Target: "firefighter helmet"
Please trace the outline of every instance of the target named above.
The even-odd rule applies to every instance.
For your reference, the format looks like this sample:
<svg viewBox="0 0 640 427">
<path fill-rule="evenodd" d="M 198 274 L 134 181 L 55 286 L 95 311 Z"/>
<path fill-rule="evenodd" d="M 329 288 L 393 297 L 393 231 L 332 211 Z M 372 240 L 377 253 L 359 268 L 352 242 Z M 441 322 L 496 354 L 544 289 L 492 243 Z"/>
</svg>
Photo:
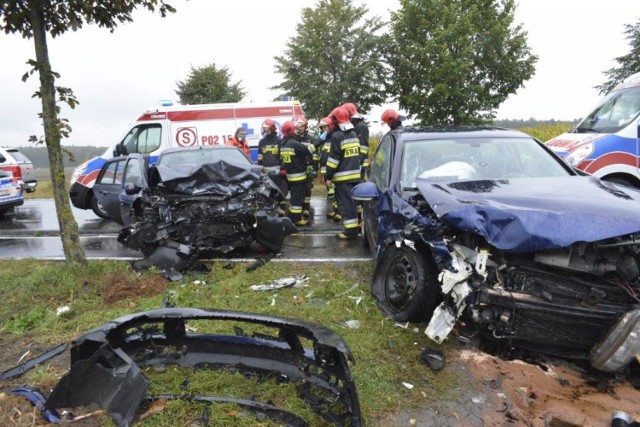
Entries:
<svg viewBox="0 0 640 427">
<path fill-rule="evenodd" d="M 291 121 L 288 121 L 282 124 L 282 133 L 284 137 L 289 137 L 294 135 L 295 133 L 295 122 Z"/>
<path fill-rule="evenodd" d="M 329 116 L 335 126 L 342 124 L 350 123 L 350 117 L 349 113 L 347 109 L 343 107 L 336 107 L 330 114 Z"/>
<path fill-rule="evenodd" d="M 277 129 L 275 121 L 271 119 L 265 119 L 263 123 L 261 129 L 262 127 L 263 134 L 266 129 L 270 129 L 271 131 L 271 133 L 277 133 Z"/>
<path fill-rule="evenodd" d="M 350 117 L 358 116 L 359 115 L 358 112 L 356 105 L 353 103 L 349 102 L 343 104 L 342 107 L 347 109 L 348 112 Z"/>
<path fill-rule="evenodd" d="M 389 109 L 384 111 L 381 117 L 381 121 L 385 123 L 390 126 L 392 126 L 396 121 L 405 119 L 404 118 L 404 117 L 399 115 L 398 112 L 392 109 Z"/>
</svg>

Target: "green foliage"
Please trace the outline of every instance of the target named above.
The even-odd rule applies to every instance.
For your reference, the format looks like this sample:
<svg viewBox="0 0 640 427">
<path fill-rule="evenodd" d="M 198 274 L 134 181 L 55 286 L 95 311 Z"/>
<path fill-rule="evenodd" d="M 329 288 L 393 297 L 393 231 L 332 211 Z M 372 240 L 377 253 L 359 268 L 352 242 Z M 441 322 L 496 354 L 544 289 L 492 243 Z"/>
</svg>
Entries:
<svg viewBox="0 0 640 427">
<path fill-rule="evenodd" d="M 634 25 L 626 24 L 624 33 L 631 47 L 631 51 L 627 54 L 614 59 L 619 65 L 604 72 L 608 80 L 601 85 L 594 87 L 602 94 L 607 93 L 623 80 L 631 75 L 640 71 L 640 20 Z"/>
<path fill-rule="evenodd" d="M 31 13 L 38 13 L 44 24 L 44 31 L 56 37 L 70 30 L 77 31 L 86 23 L 93 24 L 113 30 L 121 23 L 133 22 L 131 14 L 138 6 L 153 12 L 157 9 L 163 18 L 168 12 L 175 13 L 175 8 L 161 0 L 127 0 L 123 1 L 101 0 L 95 0 L 89 3 L 83 0 L 50 0 L 45 2 L 39 1 L 0 1 L 0 15 L 4 18 L 0 23 L 2 30 L 6 33 L 18 33 L 27 39 L 34 36 Z"/>
<path fill-rule="evenodd" d="M 383 27 L 379 17 L 365 18 L 368 10 L 365 6 L 354 7 L 351 0 L 319 0 L 314 8 L 304 8 L 296 36 L 288 44 L 284 55 L 275 57 L 277 72 L 283 76 L 283 82 L 273 88 L 282 90 L 284 94 L 296 97 L 303 105 L 308 116 L 318 118 L 325 116 L 335 107 L 345 102 L 354 102 L 361 111 L 368 111 L 371 105 L 377 105 L 385 100 L 383 91 L 384 69 L 379 62 L 379 44 L 380 38 L 376 33 Z"/>
<path fill-rule="evenodd" d="M 241 81 L 234 83 L 231 82 L 231 73 L 228 67 L 218 69 L 214 63 L 198 68 L 192 67 L 186 80 L 176 82 L 178 88 L 175 92 L 179 97 L 181 104 L 187 104 L 230 103 L 241 101 L 246 94 L 241 85 Z"/>
<path fill-rule="evenodd" d="M 520 25 L 514 25 L 515 0 L 401 0 L 401 10 L 391 13 L 391 33 L 384 44 L 386 57 L 393 72 L 393 82 L 387 87 L 397 98 L 401 107 L 414 115 L 425 124 L 433 125 L 446 124 L 476 124 L 488 122 L 495 117 L 495 111 L 503 101 L 533 75 L 537 56 L 532 54 L 527 43 L 527 34 Z"/>
</svg>

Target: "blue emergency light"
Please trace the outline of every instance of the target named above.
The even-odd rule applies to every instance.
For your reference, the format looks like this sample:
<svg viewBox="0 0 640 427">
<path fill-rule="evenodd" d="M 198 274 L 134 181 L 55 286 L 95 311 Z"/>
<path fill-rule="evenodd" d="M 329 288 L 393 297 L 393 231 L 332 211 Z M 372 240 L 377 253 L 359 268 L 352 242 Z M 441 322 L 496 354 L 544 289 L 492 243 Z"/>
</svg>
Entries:
<svg viewBox="0 0 640 427">
<path fill-rule="evenodd" d="M 160 100 L 159 102 L 160 106 L 172 106 L 173 104 L 174 103 L 170 100 Z"/>
</svg>

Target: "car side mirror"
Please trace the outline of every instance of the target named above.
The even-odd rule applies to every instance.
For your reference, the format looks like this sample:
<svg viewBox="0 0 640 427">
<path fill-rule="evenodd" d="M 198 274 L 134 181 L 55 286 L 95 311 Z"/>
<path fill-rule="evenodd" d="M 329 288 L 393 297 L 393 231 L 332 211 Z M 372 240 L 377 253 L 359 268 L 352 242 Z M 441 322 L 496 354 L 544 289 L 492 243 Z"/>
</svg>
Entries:
<svg viewBox="0 0 640 427">
<path fill-rule="evenodd" d="M 127 184 L 126 183 L 124 190 L 127 195 L 134 195 L 138 193 L 139 193 L 142 188 L 138 185 L 131 183 Z"/>
<path fill-rule="evenodd" d="M 365 182 L 355 186 L 352 190 L 351 193 L 353 199 L 359 201 L 369 201 L 378 199 L 380 196 L 380 192 L 376 184 L 372 182 Z"/>
</svg>

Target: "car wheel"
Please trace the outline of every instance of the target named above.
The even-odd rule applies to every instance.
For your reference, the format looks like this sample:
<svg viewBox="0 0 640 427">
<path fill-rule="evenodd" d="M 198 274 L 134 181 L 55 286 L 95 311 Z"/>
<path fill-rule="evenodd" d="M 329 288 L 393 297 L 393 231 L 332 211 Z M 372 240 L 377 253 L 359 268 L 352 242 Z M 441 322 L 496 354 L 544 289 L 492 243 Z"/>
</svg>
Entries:
<svg viewBox="0 0 640 427">
<path fill-rule="evenodd" d="M 109 219 L 110 217 L 108 214 L 101 205 L 95 196 L 91 198 L 91 208 L 94 213 L 99 217 L 105 219 Z"/>
<path fill-rule="evenodd" d="M 380 310 L 387 316 L 398 322 L 416 322 L 428 320 L 441 300 L 440 290 L 435 279 L 435 265 L 429 257 L 406 246 L 389 246 L 382 255 L 375 269 L 371 290 Z"/>
</svg>

